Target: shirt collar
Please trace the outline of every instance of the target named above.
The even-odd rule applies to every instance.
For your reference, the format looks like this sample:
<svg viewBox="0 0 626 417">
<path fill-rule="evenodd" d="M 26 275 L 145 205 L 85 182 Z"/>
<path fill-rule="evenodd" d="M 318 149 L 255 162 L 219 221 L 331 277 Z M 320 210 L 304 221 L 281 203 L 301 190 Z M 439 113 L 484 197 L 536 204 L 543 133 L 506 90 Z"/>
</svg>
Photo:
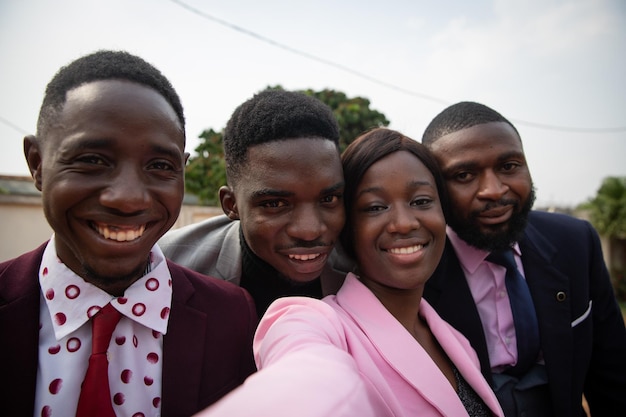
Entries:
<svg viewBox="0 0 626 417">
<path fill-rule="evenodd" d="M 162 334 L 166 334 L 172 297 L 171 276 L 164 255 L 156 244 L 150 252 L 150 264 L 147 273 L 129 287 L 121 297 L 114 297 L 83 279 L 72 271 L 57 257 L 54 234 L 45 248 L 39 272 L 39 279 L 41 290 L 51 317 L 56 339 L 60 340 L 80 327 L 101 308 L 110 302 L 117 310 L 130 319 Z"/>
<path fill-rule="evenodd" d="M 463 268 L 472 274 L 476 272 L 477 269 L 480 265 L 490 253 L 490 252 L 472 246 L 459 237 L 453 229 L 447 226 L 447 235 L 452 245 Z M 521 256 L 521 252 L 517 241 L 512 247 L 515 253 L 519 256 Z"/>
</svg>

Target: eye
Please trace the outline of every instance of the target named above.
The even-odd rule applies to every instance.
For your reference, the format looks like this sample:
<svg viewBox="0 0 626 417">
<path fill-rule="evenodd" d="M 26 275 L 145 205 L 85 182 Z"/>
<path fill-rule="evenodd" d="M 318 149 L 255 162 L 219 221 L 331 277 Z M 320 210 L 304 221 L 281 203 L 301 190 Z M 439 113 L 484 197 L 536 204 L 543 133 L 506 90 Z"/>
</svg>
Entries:
<svg viewBox="0 0 626 417">
<path fill-rule="evenodd" d="M 321 203 L 325 205 L 330 205 L 334 206 L 338 204 L 342 200 L 343 196 L 340 194 L 334 194 L 325 196 L 321 199 Z"/>
<path fill-rule="evenodd" d="M 383 211 L 388 207 L 380 204 L 374 204 L 366 206 L 363 210 L 364 212 L 375 213 Z"/>
<path fill-rule="evenodd" d="M 502 165 L 502 170 L 506 172 L 511 172 L 515 170 L 522 165 L 517 162 L 507 162 Z"/>
<path fill-rule="evenodd" d="M 453 175 L 453 179 L 458 182 L 465 183 L 472 181 L 475 177 L 476 176 L 472 173 L 467 171 L 463 171 L 457 173 Z"/>
<path fill-rule="evenodd" d="M 87 154 L 89 155 L 83 155 L 74 159 L 79 163 L 81 163 L 93 165 L 106 165 L 107 163 L 105 159 L 100 156 L 92 154 Z"/>
<path fill-rule="evenodd" d="M 275 209 L 273 208 L 282 208 L 287 206 L 286 202 L 282 200 L 267 200 L 265 201 L 264 201 L 259 204 L 262 207 Z"/>
<path fill-rule="evenodd" d="M 148 169 L 162 170 L 169 171 L 175 170 L 175 169 L 174 165 L 167 161 L 159 160 L 160 161 L 155 161 L 151 163 L 148 167 Z"/>
<path fill-rule="evenodd" d="M 412 207 L 413 206 L 424 206 L 430 204 L 435 200 L 429 197 L 419 197 L 415 199 L 411 202 Z"/>
</svg>

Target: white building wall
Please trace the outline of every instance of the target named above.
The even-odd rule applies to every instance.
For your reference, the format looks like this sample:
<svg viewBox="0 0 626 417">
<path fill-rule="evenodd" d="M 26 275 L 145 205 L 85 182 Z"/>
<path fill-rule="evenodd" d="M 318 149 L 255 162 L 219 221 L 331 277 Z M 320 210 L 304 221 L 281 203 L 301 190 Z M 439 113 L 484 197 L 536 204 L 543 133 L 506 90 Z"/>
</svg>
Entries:
<svg viewBox="0 0 626 417">
<path fill-rule="evenodd" d="M 39 196 L 0 195 L 0 262 L 11 259 L 17 256 L 34 249 L 49 239 L 52 234 L 52 230 L 48 224 L 43 211 L 41 200 Z M 173 228 L 177 228 L 192 223 L 223 213 L 222 208 L 201 206 L 183 205 L 179 216 Z"/>
</svg>

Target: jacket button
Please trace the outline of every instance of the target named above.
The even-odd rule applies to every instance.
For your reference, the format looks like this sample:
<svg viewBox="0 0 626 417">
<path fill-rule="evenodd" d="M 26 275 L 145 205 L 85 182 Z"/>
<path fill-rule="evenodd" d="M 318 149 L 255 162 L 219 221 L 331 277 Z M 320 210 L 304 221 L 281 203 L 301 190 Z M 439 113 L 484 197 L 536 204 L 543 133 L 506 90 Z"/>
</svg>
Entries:
<svg viewBox="0 0 626 417">
<path fill-rule="evenodd" d="M 566 299 L 566 295 L 565 292 L 561 291 L 558 291 L 556 295 L 556 299 L 561 302 L 565 300 Z"/>
</svg>

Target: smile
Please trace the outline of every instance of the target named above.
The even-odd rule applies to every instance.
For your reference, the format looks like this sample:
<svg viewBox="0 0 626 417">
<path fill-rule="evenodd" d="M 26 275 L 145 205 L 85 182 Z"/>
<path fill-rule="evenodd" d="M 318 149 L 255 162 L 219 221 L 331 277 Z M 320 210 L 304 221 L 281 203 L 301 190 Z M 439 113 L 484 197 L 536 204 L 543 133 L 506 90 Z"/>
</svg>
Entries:
<svg viewBox="0 0 626 417">
<path fill-rule="evenodd" d="M 415 245 L 406 247 L 398 248 L 394 248 L 388 249 L 388 252 L 395 254 L 401 255 L 412 254 L 420 250 L 425 246 L 423 245 Z"/>
<path fill-rule="evenodd" d="M 137 239 L 142 236 L 145 230 L 145 224 L 138 227 L 126 227 L 122 228 L 118 226 L 107 225 L 103 224 L 95 224 L 95 228 L 100 235 L 106 239 L 113 240 L 119 242 L 123 242 L 132 241 Z"/>
<path fill-rule="evenodd" d="M 309 261 L 317 258 L 322 255 L 320 254 L 322 253 L 317 253 L 313 254 L 290 254 L 288 255 L 290 259 L 302 261 Z"/>
</svg>

